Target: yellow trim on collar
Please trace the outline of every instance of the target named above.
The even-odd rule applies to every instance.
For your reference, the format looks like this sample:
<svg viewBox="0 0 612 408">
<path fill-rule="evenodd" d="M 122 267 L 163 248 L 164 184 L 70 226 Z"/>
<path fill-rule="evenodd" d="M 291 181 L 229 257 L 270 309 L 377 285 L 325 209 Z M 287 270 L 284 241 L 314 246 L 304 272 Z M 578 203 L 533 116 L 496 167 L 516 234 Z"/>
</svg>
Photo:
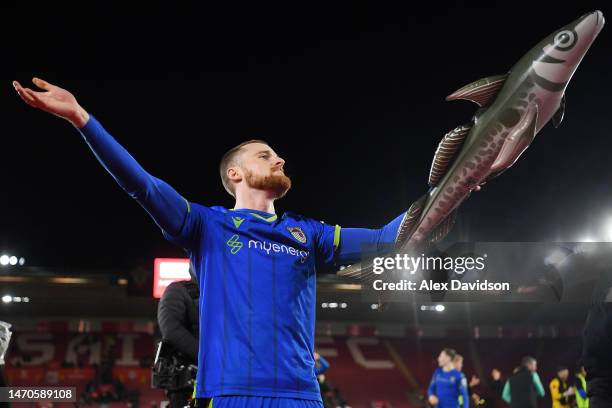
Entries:
<svg viewBox="0 0 612 408">
<path fill-rule="evenodd" d="M 273 222 L 277 220 L 277 215 L 275 214 L 267 218 L 256 213 L 249 213 L 249 214 L 254 216 L 265 221 L 269 222 Z"/>
</svg>

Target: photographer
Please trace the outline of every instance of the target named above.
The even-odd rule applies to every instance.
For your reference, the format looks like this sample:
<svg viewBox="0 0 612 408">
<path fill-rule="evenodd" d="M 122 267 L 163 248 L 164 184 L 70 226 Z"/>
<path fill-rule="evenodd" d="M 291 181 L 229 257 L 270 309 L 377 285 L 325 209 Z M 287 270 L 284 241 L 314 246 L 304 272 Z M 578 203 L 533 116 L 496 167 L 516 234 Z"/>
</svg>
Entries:
<svg viewBox="0 0 612 408">
<path fill-rule="evenodd" d="M 198 355 L 199 315 L 198 309 L 199 301 L 199 289 L 197 284 L 193 281 L 179 281 L 171 283 L 166 289 L 160 301 L 158 309 L 158 322 L 162 336 L 162 345 L 154 369 L 154 378 L 157 372 L 158 378 L 157 387 L 166 389 L 171 408 L 181 408 L 187 405 L 194 388 L 195 368 L 197 364 Z"/>
<path fill-rule="evenodd" d="M 604 302 L 600 301 L 593 303 L 589 312 L 585 326 L 583 330 L 583 363 L 587 374 L 586 378 L 588 390 L 589 404 L 592 408 L 610 407 L 612 403 L 612 359 L 611 355 L 612 343 L 612 304 L 609 299 Z"/>
<path fill-rule="evenodd" d="M 4 368 L 5 362 L 4 358 L 7 351 L 12 333 L 10 329 L 12 325 L 6 322 L 0 321 L 0 387 L 6 387 L 8 386 L 4 377 Z M 0 408 L 10 408 L 10 403 L 6 402 L 0 402 Z"/>
<path fill-rule="evenodd" d="M 586 383 L 589 408 L 600 408 L 612 406 L 612 355 L 611 351 L 612 343 L 612 270 L 606 267 L 602 272 L 595 287 L 589 312 L 583 329 L 582 336 L 583 351 L 582 356 L 582 364 L 586 372 Z"/>
</svg>

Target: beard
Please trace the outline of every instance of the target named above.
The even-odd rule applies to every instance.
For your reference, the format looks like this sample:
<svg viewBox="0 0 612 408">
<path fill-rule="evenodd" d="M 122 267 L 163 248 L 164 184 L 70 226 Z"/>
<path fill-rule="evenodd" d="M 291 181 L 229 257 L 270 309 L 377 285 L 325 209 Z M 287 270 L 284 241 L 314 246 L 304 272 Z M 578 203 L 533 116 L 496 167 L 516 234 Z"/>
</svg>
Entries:
<svg viewBox="0 0 612 408">
<path fill-rule="evenodd" d="M 245 180 L 248 186 L 255 189 L 269 191 L 273 192 L 276 199 L 281 198 L 286 194 L 291 187 L 292 183 L 290 178 L 283 174 L 279 175 L 255 176 L 251 171 L 245 171 Z"/>
</svg>

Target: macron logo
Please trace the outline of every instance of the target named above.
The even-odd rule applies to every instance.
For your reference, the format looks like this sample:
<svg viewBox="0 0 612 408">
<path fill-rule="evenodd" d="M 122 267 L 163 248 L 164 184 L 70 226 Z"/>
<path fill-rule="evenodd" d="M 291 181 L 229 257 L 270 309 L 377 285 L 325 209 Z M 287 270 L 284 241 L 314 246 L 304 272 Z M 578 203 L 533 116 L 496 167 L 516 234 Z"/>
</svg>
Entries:
<svg viewBox="0 0 612 408">
<path fill-rule="evenodd" d="M 233 222 L 236 228 L 239 228 L 242 223 L 243 223 L 244 219 L 245 218 L 237 217 L 232 217 Z"/>
</svg>

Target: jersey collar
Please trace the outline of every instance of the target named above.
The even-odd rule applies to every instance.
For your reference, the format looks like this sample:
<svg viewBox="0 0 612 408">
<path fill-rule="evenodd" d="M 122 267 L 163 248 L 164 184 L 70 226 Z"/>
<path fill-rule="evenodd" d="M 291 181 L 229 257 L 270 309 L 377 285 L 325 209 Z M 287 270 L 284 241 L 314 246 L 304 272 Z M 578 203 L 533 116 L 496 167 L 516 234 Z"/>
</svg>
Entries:
<svg viewBox="0 0 612 408">
<path fill-rule="evenodd" d="M 230 209 L 230 211 L 232 211 L 236 213 L 248 214 L 253 216 L 259 219 L 270 223 L 276 221 L 279 217 L 275 214 L 273 214 L 262 211 L 250 209 Z"/>
</svg>

